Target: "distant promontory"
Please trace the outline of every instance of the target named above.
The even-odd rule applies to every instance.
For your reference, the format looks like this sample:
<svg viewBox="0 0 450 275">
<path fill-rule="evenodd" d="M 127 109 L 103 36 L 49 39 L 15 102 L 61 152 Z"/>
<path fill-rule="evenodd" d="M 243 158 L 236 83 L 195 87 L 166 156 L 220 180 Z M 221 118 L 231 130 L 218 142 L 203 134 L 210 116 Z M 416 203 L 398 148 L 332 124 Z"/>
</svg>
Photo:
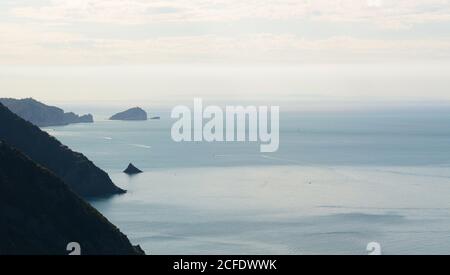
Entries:
<svg viewBox="0 0 450 275">
<path fill-rule="evenodd" d="M 21 99 L 5 98 L 0 98 L 0 103 L 1 103 L 17 115 L 39 127 L 57 126 L 61 126 L 76 123 L 93 123 L 93 116 L 90 114 L 80 116 L 72 112 L 67 113 L 58 107 L 46 105 L 32 98 Z"/>
<path fill-rule="evenodd" d="M 91 123 L 95 121 L 91 114 L 80 116 L 72 112 L 66 113 L 61 108 L 46 105 L 32 98 L 19 99 L 9 98 L 0 98 L 0 102 L 15 114 L 39 127 L 56 126 L 61 126 L 76 123 Z"/>
<path fill-rule="evenodd" d="M 135 107 L 122 112 L 116 114 L 111 117 L 110 116 L 110 120 L 115 120 L 134 121 L 143 121 L 148 119 L 147 114 L 144 110 L 138 107 Z"/>
</svg>

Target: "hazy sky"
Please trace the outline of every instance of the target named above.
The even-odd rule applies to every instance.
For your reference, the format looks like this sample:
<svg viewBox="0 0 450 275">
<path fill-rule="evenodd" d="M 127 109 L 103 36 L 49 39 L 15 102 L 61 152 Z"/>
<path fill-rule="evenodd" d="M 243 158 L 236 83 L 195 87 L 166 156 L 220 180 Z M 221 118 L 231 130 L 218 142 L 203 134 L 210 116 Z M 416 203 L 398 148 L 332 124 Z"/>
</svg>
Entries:
<svg viewBox="0 0 450 275">
<path fill-rule="evenodd" d="M 0 62 L 4 64 L 105 64 L 179 62 L 342 62 L 388 59 L 448 59 L 450 55 L 450 1 L 442 0 L 233 0 L 1 0 L 0 5 Z"/>
<path fill-rule="evenodd" d="M 254 66 L 304 66 L 308 64 L 340 64 L 345 63 L 374 64 L 443 63 L 450 63 L 450 0 L 445 0 L 186 0 L 0 0 L 0 70 L 2 82 L 0 88 L 11 96 L 24 96 L 38 89 L 42 98 L 61 99 L 61 93 L 69 93 L 68 98 L 81 98 L 86 93 L 98 99 L 106 98 L 108 85 L 99 85 L 93 74 L 101 81 L 108 77 L 108 72 L 98 66 L 121 66 L 123 70 L 128 66 L 183 64 L 208 64 L 212 66 L 233 66 L 237 65 Z M 78 82 L 76 69 L 70 70 L 65 74 L 61 72 L 75 66 L 83 72 L 85 67 L 96 66 L 87 82 L 97 83 L 97 89 Z M 288 93 L 315 93 L 314 83 L 302 83 L 293 84 Z M 138 90 L 146 89 L 158 94 L 164 83 L 153 86 L 149 83 L 144 84 L 143 75 Z M 127 74 L 129 78 L 121 77 L 123 88 L 132 85 L 133 74 Z M 444 97 L 443 89 L 448 83 L 444 83 L 429 94 Z M 345 85 L 338 88 L 345 91 L 335 93 L 351 96 L 358 92 L 345 90 Z M 49 83 L 56 71 L 60 72 L 59 78 Z M 63 89 L 69 83 L 74 84 L 76 88 Z M 401 96 L 408 92 L 398 90 L 395 95 Z M 318 94 L 331 94 L 333 90 L 323 91 Z M 176 75 L 181 73 L 168 71 L 167 75 Z M 420 95 L 425 91 L 415 91 L 412 95 Z M 109 88 L 118 91 L 117 83 Z M 248 90 L 257 90 L 256 84 Z M 190 91 L 197 86 L 191 84 Z"/>
</svg>

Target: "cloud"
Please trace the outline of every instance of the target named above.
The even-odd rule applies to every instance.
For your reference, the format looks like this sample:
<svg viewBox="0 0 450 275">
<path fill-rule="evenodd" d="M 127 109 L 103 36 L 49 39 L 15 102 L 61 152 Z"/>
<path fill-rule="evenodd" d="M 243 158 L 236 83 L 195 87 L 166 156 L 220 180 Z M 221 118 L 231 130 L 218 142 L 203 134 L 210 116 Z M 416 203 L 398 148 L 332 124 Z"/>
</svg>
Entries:
<svg viewBox="0 0 450 275">
<path fill-rule="evenodd" d="M 340 36 L 313 40 L 290 34 L 274 34 L 266 33 L 232 36 L 207 35 L 189 36 L 159 37 L 150 39 L 137 39 L 133 40 L 112 38 L 108 39 L 93 38 L 77 34 L 39 30 L 35 28 L 12 24 L 2 24 L 0 28 L 0 33 L 5 34 L 0 37 L 0 64 L 141 64 L 164 63 L 188 63 L 192 62 L 203 63 L 266 63 L 302 63 L 319 62 L 323 63 L 376 61 L 385 60 L 444 59 L 448 60 L 450 56 L 450 39 L 430 40 L 397 40 L 393 41 L 380 39 L 360 39 L 352 37 Z"/>
<path fill-rule="evenodd" d="M 405 28 L 415 24 L 434 22 L 450 21 L 450 0 L 444 0 L 305 0 L 176 0 L 167 1 L 159 0 L 152 1 L 138 0 L 52 0 L 48 4 L 39 6 L 23 6 L 12 9 L 11 14 L 17 17 L 46 21 L 110 23 L 119 24 L 145 24 L 161 22 L 203 22 L 222 21 L 227 22 L 245 19 L 285 20 L 294 19 L 303 19 L 315 21 L 340 22 L 366 22 L 373 23 L 386 28 Z"/>
<path fill-rule="evenodd" d="M 240 62 L 244 63 L 265 62 L 285 63 L 306 62 L 340 62 L 423 59 L 450 59 L 450 38 L 432 34 L 423 40 L 411 32 L 404 39 L 377 33 L 362 35 L 351 31 L 331 34 L 318 24 L 305 24 L 309 34 L 319 32 L 318 36 L 303 37 L 291 27 L 289 20 L 301 20 L 313 22 L 351 23 L 359 25 L 370 23 L 390 30 L 408 28 L 417 24 L 439 22 L 441 27 L 450 22 L 450 0 L 270 0 L 156 0 L 152 1 L 136 0 L 48 0 L 38 5 L 20 1 L 16 4 L 7 4 L 9 17 L 0 20 L 0 64 L 40 64 L 57 63 L 82 64 L 136 63 L 195 62 Z M 239 28 L 239 20 L 257 19 L 266 24 L 277 20 L 283 22 L 280 32 L 260 33 L 263 27 L 243 32 L 202 32 L 202 28 L 208 29 L 208 22 L 234 22 L 234 28 Z M 193 32 L 179 30 L 174 34 L 164 29 L 173 22 L 187 24 L 202 22 L 192 26 Z M 159 31 L 149 36 L 142 27 L 134 29 L 135 25 L 147 26 L 156 23 Z M 134 30 L 129 36 L 127 30 Z M 108 24 L 105 29 L 101 24 Z M 78 26 L 80 22 L 87 23 Z"/>
</svg>

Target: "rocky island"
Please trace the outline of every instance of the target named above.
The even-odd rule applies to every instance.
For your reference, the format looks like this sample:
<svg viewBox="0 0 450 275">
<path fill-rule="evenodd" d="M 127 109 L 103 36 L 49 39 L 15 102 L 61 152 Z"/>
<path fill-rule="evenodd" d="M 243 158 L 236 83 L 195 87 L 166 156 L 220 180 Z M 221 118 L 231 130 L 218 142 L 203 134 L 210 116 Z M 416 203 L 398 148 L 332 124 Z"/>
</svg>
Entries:
<svg viewBox="0 0 450 275">
<path fill-rule="evenodd" d="M 76 195 L 62 180 L 50 171 L 39 165 L 17 150 L 0 141 L 0 255 L 68 255 L 67 246 L 70 242 L 75 241 L 79 243 L 82 255 L 140 255 L 145 254 L 139 246 L 133 246 L 125 235 L 95 209 Z"/>
<path fill-rule="evenodd" d="M 137 174 L 142 173 L 142 171 L 136 167 L 131 163 L 130 163 L 126 169 L 125 168 L 124 173 L 129 175 L 133 175 Z"/>
<path fill-rule="evenodd" d="M 142 108 L 136 107 L 116 114 L 111 117 L 110 116 L 110 120 L 115 120 L 134 121 L 143 121 L 148 119 L 147 114 Z"/>
<path fill-rule="evenodd" d="M 46 105 L 32 98 L 21 99 L 5 98 L 1 98 L 0 102 L 17 115 L 39 127 L 56 126 L 61 126 L 76 123 L 93 123 L 93 116 L 90 114 L 80 116 L 72 112 L 67 113 L 63 110 L 57 107 Z"/>
<path fill-rule="evenodd" d="M 124 193 L 125 191 L 115 185 L 111 180 L 107 173 L 99 168 L 81 153 L 74 152 L 66 146 L 62 144 L 55 138 L 43 131 L 38 127 L 16 115 L 0 103 L 0 139 L 19 150 L 32 160 L 42 166 L 48 169 L 70 186 L 73 191 L 79 195 L 84 197 L 105 196 Z"/>
</svg>

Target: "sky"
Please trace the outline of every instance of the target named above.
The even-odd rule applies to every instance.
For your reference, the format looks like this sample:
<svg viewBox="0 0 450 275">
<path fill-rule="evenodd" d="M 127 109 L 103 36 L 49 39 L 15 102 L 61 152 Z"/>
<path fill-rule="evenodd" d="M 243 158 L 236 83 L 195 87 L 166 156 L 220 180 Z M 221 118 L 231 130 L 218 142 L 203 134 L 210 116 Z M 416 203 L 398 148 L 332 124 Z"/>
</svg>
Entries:
<svg viewBox="0 0 450 275">
<path fill-rule="evenodd" d="M 311 63 L 362 62 L 386 60 L 433 59 L 448 59 L 450 55 L 450 1 L 443 0 L 223 0 L 23 0 L 1 0 L 0 5 L 0 63 L 5 64 L 144 64 L 167 63 L 262 63 Z"/>
<path fill-rule="evenodd" d="M 138 90 L 146 89 L 159 95 L 170 92 L 163 82 L 155 86 L 145 81 L 149 73 L 136 80 L 136 76 L 130 73 L 117 73 L 110 86 L 101 84 L 111 71 L 103 68 L 120 68 L 124 71 L 142 71 L 142 66 L 148 66 L 147 73 L 160 66 L 167 75 L 158 77 L 169 81 L 180 80 L 182 86 L 173 88 L 173 97 L 187 84 L 184 73 L 190 65 L 206 68 L 243 67 L 299 67 L 304 74 L 305 67 L 332 64 L 358 64 L 367 68 L 366 64 L 374 64 L 379 67 L 362 72 L 366 75 L 380 72 L 379 66 L 390 67 L 397 66 L 392 75 L 403 74 L 402 69 L 416 64 L 410 77 L 428 75 L 431 70 L 447 77 L 443 71 L 450 60 L 450 0 L 225 0 L 1 0 L 0 8 L 0 88 L 11 96 L 22 97 L 28 94 L 54 100 L 65 98 L 71 100 L 86 98 L 104 99 L 108 97 L 121 100 L 118 87 L 137 86 Z M 334 92 L 325 87 L 315 88 L 315 83 L 295 82 L 296 75 L 292 73 L 292 80 L 271 77 L 275 83 L 293 83 L 288 93 L 329 95 Z M 431 75 L 427 81 L 437 87 L 428 93 L 436 98 L 445 97 L 446 81 Z M 374 92 L 364 92 L 348 89 L 341 83 L 334 95 L 351 96 L 366 94 L 375 96 Z M 196 78 L 214 78 L 222 69 L 198 71 Z M 258 86 L 271 86 L 247 83 L 243 87 L 257 94 Z M 86 86 L 79 82 L 86 71 L 90 72 Z M 408 95 L 421 96 L 426 91 L 413 89 Z M 147 97 L 144 92 L 127 91 L 137 97 Z M 393 94 L 399 96 L 407 95 L 409 91 L 400 89 Z M 325 66 L 321 74 L 331 73 Z M 376 91 L 389 96 L 392 92 Z M 343 70 L 333 67 L 335 71 L 339 74 Z M 166 70 L 167 66 L 173 66 L 174 70 Z M 191 85 L 188 89 L 194 89 L 199 85 Z M 210 86 L 199 89 L 211 90 Z M 76 87 L 67 88 L 69 84 Z"/>
</svg>

